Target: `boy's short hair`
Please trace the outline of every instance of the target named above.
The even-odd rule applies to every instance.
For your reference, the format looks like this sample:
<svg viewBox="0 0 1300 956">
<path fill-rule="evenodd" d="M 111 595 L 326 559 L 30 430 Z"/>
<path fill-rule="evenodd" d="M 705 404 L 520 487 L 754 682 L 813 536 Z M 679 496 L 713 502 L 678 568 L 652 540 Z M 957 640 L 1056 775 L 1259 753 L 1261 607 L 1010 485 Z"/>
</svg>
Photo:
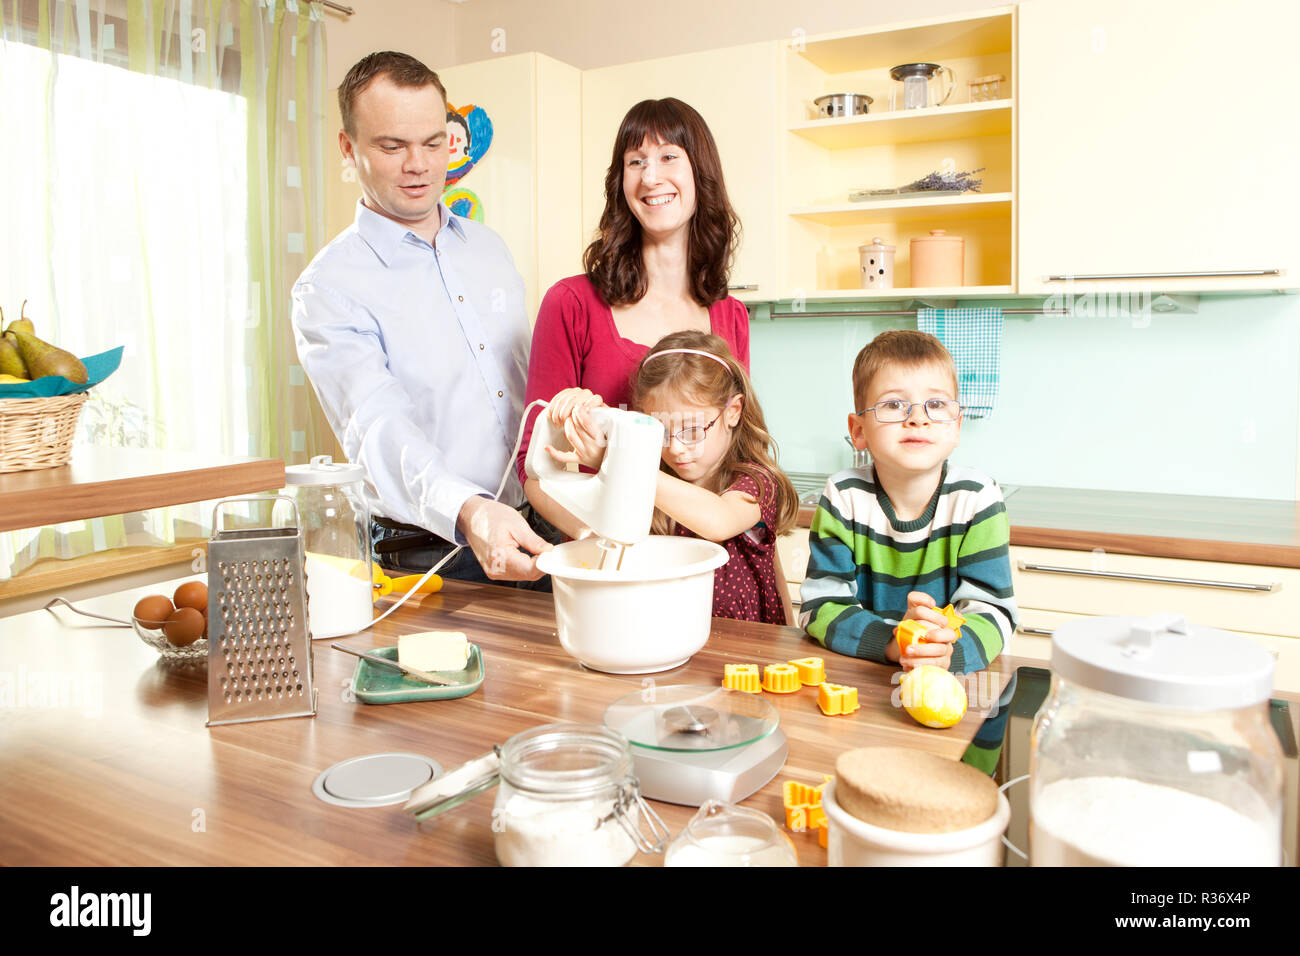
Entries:
<svg viewBox="0 0 1300 956">
<path fill-rule="evenodd" d="M 356 133 L 353 110 L 356 99 L 377 76 L 386 76 L 396 86 L 406 88 L 420 88 L 431 85 L 437 89 L 445 105 L 447 97 L 445 88 L 438 76 L 418 59 L 407 54 L 390 51 L 382 51 L 368 54 L 351 67 L 338 89 L 338 99 L 343 126 L 349 137 L 355 137 Z"/>
<path fill-rule="evenodd" d="M 891 330 L 879 334 L 860 351 L 855 361 L 852 376 L 855 411 L 860 411 L 866 407 L 870 384 L 875 375 L 887 365 L 913 367 L 934 363 L 945 366 L 952 376 L 954 398 L 958 397 L 957 372 L 951 354 L 938 339 L 929 334 L 914 330 Z"/>
</svg>

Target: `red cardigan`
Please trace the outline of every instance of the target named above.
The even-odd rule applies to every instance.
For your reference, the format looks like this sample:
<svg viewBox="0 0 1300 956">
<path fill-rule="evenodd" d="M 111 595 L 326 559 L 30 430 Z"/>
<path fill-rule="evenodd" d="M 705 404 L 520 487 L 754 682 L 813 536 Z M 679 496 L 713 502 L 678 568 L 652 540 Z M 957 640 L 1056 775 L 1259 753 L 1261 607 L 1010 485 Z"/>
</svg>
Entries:
<svg viewBox="0 0 1300 956">
<path fill-rule="evenodd" d="M 584 274 L 562 280 L 551 287 L 541 304 L 533 333 L 524 406 L 538 399 L 549 400 L 561 390 L 571 387 L 583 387 L 597 394 L 611 407 L 630 407 L 632 376 L 650 347 L 620 337 L 610 309 Z M 746 307 L 731 296 L 709 306 L 711 332 L 726 340 L 736 359 L 749 372 L 749 322 Z M 525 481 L 524 463 L 530 442 L 533 422 L 541 408 L 531 409 L 516 464 L 520 483 Z"/>
</svg>

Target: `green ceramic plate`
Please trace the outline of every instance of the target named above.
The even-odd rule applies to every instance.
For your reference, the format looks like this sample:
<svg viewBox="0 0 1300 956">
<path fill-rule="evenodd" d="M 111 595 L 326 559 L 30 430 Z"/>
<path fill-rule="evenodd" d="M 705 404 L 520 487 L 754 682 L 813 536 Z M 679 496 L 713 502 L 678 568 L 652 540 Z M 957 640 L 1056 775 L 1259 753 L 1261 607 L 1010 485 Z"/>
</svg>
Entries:
<svg viewBox="0 0 1300 956">
<path fill-rule="evenodd" d="M 353 688 L 357 699 L 369 704 L 386 704 L 413 701 L 454 699 L 467 696 L 478 690 L 484 679 L 484 666 L 480 648 L 471 642 L 469 660 L 466 668 L 461 671 L 436 672 L 440 675 L 456 682 L 452 685 L 442 686 L 423 683 L 399 671 L 373 664 L 363 659 L 358 659 L 353 678 Z M 398 650 L 396 646 L 369 649 L 368 653 L 396 661 Z"/>
</svg>

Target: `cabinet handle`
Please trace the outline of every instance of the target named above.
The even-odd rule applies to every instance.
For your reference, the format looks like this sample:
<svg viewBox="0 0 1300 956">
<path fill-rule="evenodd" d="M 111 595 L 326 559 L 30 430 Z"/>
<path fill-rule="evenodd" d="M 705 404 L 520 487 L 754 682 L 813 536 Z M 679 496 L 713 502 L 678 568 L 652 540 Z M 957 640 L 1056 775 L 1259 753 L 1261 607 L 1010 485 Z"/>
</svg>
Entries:
<svg viewBox="0 0 1300 956">
<path fill-rule="evenodd" d="M 756 291 L 760 288 L 756 282 L 751 284 L 742 284 L 728 285 L 728 291 Z"/>
<path fill-rule="evenodd" d="M 1052 636 L 1053 632 L 1052 629 L 1024 626 L 1020 626 L 1016 629 L 1020 632 L 1025 634 L 1045 636 Z"/>
<path fill-rule="evenodd" d="M 1021 560 L 1018 564 L 1018 570 L 1116 579 L 1245 591 L 1275 592 L 1281 589 L 1281 583 L 1256 584 L 1148 575 L 1120 572 L 1112 572 L 1027 564 Z"/>
<path fill-rule="evenodd" d="M 1066 274 L 1045 276 L 1047 281 L 1131 280 L 1137 279 L 1232 277 L 1281 276 L 1282 270 L 1277 269 L 1261 269 L 1257 270 L 1229 270 L 1192 272 L 1164 272 L 1113 274 Z"/>
</svg>

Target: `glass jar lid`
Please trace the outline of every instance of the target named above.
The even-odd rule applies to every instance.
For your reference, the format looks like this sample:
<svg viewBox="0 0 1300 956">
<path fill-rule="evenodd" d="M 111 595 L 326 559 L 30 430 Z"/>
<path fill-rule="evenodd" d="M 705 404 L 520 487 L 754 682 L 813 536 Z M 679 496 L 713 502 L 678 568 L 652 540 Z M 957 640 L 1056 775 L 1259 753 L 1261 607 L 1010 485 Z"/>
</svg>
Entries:
<svg viewBox="0 0 1300 956">
<path fill-rule="evenodd" d="M 500 772 L 502 778 L 516 788 L 537 793 L 572 796 L 592 795 L 615 785 L 620 786 L 631 777 L 632 765 L 627 739 L 609 728 L 591 724 L 562 723 L 539 726 L 513 736 L 501 747 Z"/>
<path fill-rule="evenodd" d="M 762 697 L 726 688 L 704 685 L 676 685 L 639 691 L 616 700 L 607 710 L 604 718 L 606 726 L 622 734 L 635 747 L 674 752 L 702 752 L 726 750 L 753 743 L 766 737 L 776 730 L 780 720 L 776 708 Z"/>
<path fill-rule="evenodd" d="M 335 463 L 331 455 L 314 456 L 308 464 L 293 465 L 285 467 L 286 487 L 309 485 L 336 485 L 362 481 L 366 475 L 362 465 L 343 462 Z"/>
<path fill-rule="evenodd" d="M 907 77 L 920 76 L 928 79 L 942 69 L 939 64 L 919 62 L 898 65 L 890 69 L 890 77 L 895 80 L 902 80 Z"/>
<path fill-rule="evenodd" d="M 1099 617 L 1068 622 L 1055 629 L 1052 640 L 1051 671 L 1065 680 L 1119 697 L 1192 710 L 1238 709 L 1266 701 L 1272 692 L 1275 663 L 1272 654 L 1244 638 L 1211 628 L 1189 624 L 1181 614 L 1163 613 L 1144 618 L 1127 616 Z"/>
</svg>

